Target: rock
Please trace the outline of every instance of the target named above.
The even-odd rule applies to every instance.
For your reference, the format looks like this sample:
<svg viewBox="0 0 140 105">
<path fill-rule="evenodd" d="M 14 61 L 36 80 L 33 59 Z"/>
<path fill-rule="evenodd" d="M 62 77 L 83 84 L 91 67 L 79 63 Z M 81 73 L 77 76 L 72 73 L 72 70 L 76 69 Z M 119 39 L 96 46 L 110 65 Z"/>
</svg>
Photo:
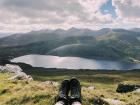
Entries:
<svg viewBox="0 0 140 105">
<path fill-rule="evenodd" d="M 93 100 L 93 105 L 111 105 L 103 99 L 99 97 L 95 97 Z"/>
<path fill-rule="evenodd" d="M 133 92 L 137 93 L 140 93 L 140 87 L 139 89 L 137 89 Z"/>
<path fill-rule="evenodd" d="M 14 76 L 9 79 L 11 80 L 21 80 L 32 81 L 33 80 L 32 76 L 28 75 L 25 73 L 23 71 L 20 67 L 21 66 L 15 65 L 7 64 L 4 66 L 0 66 L 0 72 L 4 73 L 5 72 L 15 73 L 15 75 Z"/>
<path fill-rule="evenodd" d="M 5 68 L 5 66 L 0 66 L 0 72 L 4 72 Z"/>
<path fill-rule="evenodd" d="M 50 85 L 54 86 L 58 86 L 60 84 L 58 82 L 52 81 L 44 81 L 46 82 L 42 82 L 42 84 Z"/>
<path fill-rule="evenodd" d="M 31 76 L 26 74 L 27 73 L 21 72 L 19 73 L 9 79 L 12 80 L 21 80 L 32 81 L 33 79 Z"/>
<path fill-rule="evenodd" d="M 23 71 L 22 70 L 18 65 L 5 64 L 7 65 L 3 66 L 0 66 L 0 72 L 8 72 L 17 74 Z"/>
<path fill-rule="evenodd" d="M 95 87 L 93 86 L 86 87 L 82 86 L 82 90 L 87 90 L 91 91 L 95 90 Z"/>
<path fill-rule="evenodd" d="M 93 91 L 91 90 L 95 90 L 95 87 L 93 86 L 91 86 L 86 89 Z"/>
<path fill-rule="evenodd" d="M 120 83 L 119 85 L 118 83 L 118 86 L 116 90 L 118 93 L 122 93 L 131 92 L 139 88 L 140 88 L 140 86 L 139 85 L 129 84 L 124 84 Z"/>
<path fill-rule="evenodd" d="M 125 102 L 118 100 L 114 99 L 110 99 L 108 98 L 109 99 L 104 99 L 104 101 L 105 101 L 112 105 L 124 105 L 125 103 Z"/>
<path fill-rule="evenodd" d="M 109 98 L 107 99 L 99 97 L 95 97 L 93 100 L 93 104 L 96 105 L 125 105 L 125 102 L 115 99 L 111 99 Z"/>
<path fill-rule="evenodd" d="M 5 66 L 6 68 L 5 67 L 6 71 L 15 73 L 16 74 L 17 74 L 23 71 L 18 65 L 5 64 L 7 65 Z"/>
</svg>

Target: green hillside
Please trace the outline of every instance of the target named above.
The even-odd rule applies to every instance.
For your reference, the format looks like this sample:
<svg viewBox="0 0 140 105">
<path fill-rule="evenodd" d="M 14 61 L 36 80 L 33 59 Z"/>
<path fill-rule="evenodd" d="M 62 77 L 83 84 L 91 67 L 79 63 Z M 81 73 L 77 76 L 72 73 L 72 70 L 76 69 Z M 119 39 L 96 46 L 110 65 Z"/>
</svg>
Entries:
<svg viewBox="0 0 140 105">
<path fill-rule="evenodd" d="M 18 80 L 9 80 L 9 78 L 14 74 L 4 73 L 0 73 L 0 81 L 1 79 L 0 86 L 0 105 L 53 105 L 57 96 L 59 88 L 55 86 L 47 85 L 41 82 L 48 80 L 59 82 L 60 82 L 65 79 L 69 79 L 72 77 L 76 77 L 80 80 L 82 87 L 83 105 L 94 105 L 93 102 L 95 97 L 98 97 L 106 99 L 116 99 L 121 101 L 125 103 L 125 105 L 127 104 L 134 105 L 138 105 L 140 104 L 139 97 L 140 93 L 131 92 L 122 94 L 120 93 L 116 93 L 117 84 L 121 82 L 123 82 L 133 84 L 140 84 L 140 77 L 139 79 L 140 72 L 138 71 L 110 71 L 85 71 L 87 70 L 78 71 L 68 70 L 70 71 L 62 70 L 42 70 L 38 68 L 34 69 L 26 70 L 26 73 L 33 75 L 34 81 L 30 82 L 29 83 L 24 81 Z M 96 88 L 92 90 L 91 90 L 87 88 L 93 86 Z"/>
<path fill-rule="evenodd" d="M 132 31 L 120 29 L 103 29 L 98 31 L 94 31 L 86 29 L 73 29 L 75 28 L 68 30 L 54 30 L 50 32 L 51 31 L 42 31 L 32 32 L 21 35 L 14 35 L 0 39 L 0 55 L 1 59 L 6 58 L 10 59 L 11 58 L 28 54 L 43 54 L 43 55 L 47 54 L 61 56 L 72 56 L 79 57 L 92 58 L 97 59 L 95 58 L 106 59 L 119 60 L 127 62 L 139 62 L 140 58 L 140 33 Z"/>
</svg>

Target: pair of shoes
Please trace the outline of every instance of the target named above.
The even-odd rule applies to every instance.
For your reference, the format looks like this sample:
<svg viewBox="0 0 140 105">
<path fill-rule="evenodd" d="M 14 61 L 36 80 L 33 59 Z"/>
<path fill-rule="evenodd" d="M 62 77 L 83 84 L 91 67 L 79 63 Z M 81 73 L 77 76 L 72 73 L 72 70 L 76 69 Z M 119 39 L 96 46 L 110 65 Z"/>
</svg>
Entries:
<svg viewBox="0 0 140 105">
<path fill-rule="evenodd" d="M 66 105 L 69 103 L 67 102 L 72 103 L 76 101 L 80 102 L 81 104 L 81 89 L 80 82 L 76 79 L 74 78 L 70 80 L 64 80 L 61 84 L 61 86 L 59 92 L 59 96 L 58 101 L 64 101 Z M 69 94 L 69 90 L 70 92 L 70 100 L 68 95 Z"/>
</svg>

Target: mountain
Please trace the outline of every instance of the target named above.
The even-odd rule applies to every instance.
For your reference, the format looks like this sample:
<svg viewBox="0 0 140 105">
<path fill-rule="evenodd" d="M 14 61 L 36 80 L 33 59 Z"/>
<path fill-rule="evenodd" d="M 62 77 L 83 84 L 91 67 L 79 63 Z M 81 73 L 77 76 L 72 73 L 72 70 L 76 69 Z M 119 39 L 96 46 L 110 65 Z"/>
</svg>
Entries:
<svg viewBox="0 0 140 105">
<path fill-rule="evenodd" d="M 2 38 L 6 37 L 10 35 L 10 33 L 0 33 L 0 38 Z"/>
<path fill-rule="evenodd" d="M 133 28 L 129 30 L 132 30 L 130 31 L 140 32 L 140 28 Z"/>
<path fill-rule="evenodd" d="M 111 30 L 107 29 L 103 29 L 95 31 L 94 30 L 84 29 L 71 28 L 67 30 L 58 29 L 56 30 L 47 30 L 33 31 L 28 33 L 22 34 L 15 34 L 8 37 L 7 37 L 0 39 L 0 45 L 3 46 L 10 46 L 25 45 L 37 42 L 43 41 L 47 41 L 57 39 L 55 40 L 60 40 L 67 37 L 72 37 L 83 36 L 87 37 L 90 36 L 94 37 L 93 36 L 103 35 L 106 34 Z"/>
<path fill-rule="evenodd" d="M 51 30 L 46 30 L 34 31 L 20 35 L 21 34 L 16 34 L 6 37 L 0 39 L 0 55 L 1 59 L 4 58 L 12 59 L 11 58 L 28 54 L 45 54 L 61 56 L 72 56 L 89 58 L 100 59 L 108 59 L 126 61 L 136 61 L 140 60 L 140 32 L 130 31 L 132 30 L 118 29 L 114 29 L 106 28 L 98 30 L 83 29 L 71 28 L 72 29 L 65 30 L 61 29 Z"/>
</svg>

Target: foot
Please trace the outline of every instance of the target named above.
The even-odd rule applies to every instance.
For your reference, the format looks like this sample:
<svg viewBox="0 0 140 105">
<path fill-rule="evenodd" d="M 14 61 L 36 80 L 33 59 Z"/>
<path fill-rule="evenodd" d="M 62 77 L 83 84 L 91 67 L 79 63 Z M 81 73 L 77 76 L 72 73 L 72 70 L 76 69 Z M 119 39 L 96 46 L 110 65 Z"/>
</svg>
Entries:
<svg viewBox="0 0 140 105">
<path fill-rule="evenodd" d="M 68 102 L 68 98 L 69 88 L 70 90 L 69 85 L 69 80 L 64 80 L 61 84 L 59 91 L 59 96 L 57 102 L 60 101 L 62 101 L 67 104 Z"/>
<path fill-rule="evenodd" d="M 80 82 L 76 79 L 74 78 L 70 80 L 70 84 L 71 96 L 71 101 L 72 103 L 76 101 L 81 102 L 81 89 Z"/>
</svg>

